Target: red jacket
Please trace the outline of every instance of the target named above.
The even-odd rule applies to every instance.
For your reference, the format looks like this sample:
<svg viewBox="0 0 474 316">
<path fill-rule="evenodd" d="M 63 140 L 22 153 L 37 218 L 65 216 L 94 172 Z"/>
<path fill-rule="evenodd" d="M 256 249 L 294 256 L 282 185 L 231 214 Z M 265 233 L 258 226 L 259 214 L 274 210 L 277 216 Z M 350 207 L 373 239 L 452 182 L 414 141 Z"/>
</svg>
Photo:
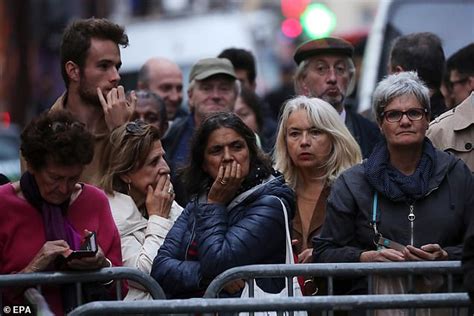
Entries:
<svg viewBox="0 0 474 316">
<path fill-rule="evenodd" d="M 16 273 L 26 267 L 41 248 L 46 241 L 44 231 L 43 221 L 40 212 L 24 199 L 18 196 L 13 184 L 6 184 L 0 187 L 0 274 L 7 274 Z M 122 266 L 120 237 L 112 216 L 107 198 L 102 191 L 92 186 L 84 184 L 83 189 L 79 196 L 73 201 L 68 210 L 68 219 L 78 232 L 82 234 L 85 229 L 96 232 L 97 241 L 107 258 L 112 262 L 113 266 Z M 62 308 L 61 296 L 57 287 L 44 287 L 43 294 L 55 314 L 60 315 L 64 314 Z M 3 295 L 5 305 L 22 304 L 22 297 L 7 295 L 13 292 L 7 289 Z"/>
</svg>

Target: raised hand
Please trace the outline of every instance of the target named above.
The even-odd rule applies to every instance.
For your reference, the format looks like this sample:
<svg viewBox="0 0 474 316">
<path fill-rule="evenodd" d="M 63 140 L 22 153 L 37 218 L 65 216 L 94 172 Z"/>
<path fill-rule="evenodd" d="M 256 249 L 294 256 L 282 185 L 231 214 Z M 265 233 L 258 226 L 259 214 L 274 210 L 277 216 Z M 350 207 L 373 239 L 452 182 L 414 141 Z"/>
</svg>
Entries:
<svg viewBox="0 0 474 316">
<path fill-rule="evenodd" d="M 225 164 L 221 164 L 219 168 L 218 174 L 212 185 L 208 195 L 208 203 L 218 203 L 225 204 L 234 198 L 241 185 L 243 181 L 241 167 L 242 166 L 235 161 Z"/>
<path fill-rule="evenodd" d="M 110 90 L 105 97 L 100 87 L 97 87 L 97 93 L 101 104 L 103 109 L 105 121 L 109 130 L 111 131 L 117 127 L 129 121 L 134 111 L 136 105 L 137 99 L 136 95 L 134 91 L 131 92 L 130 96 L 127 100 L 123 86 L 119 86 Z"/>
<path fill-rule="evenodd" d="M 147 189 L 147 194 L 145 203 L 148 216 L 157 215 L 161 217 L 168 218 L 170 212 L 171 206 L 175 197 L 173 187 L 170 181 L 170 174 L 157 174 L 158 179 L 155 189 L 150 184 Z"/>
</svg>

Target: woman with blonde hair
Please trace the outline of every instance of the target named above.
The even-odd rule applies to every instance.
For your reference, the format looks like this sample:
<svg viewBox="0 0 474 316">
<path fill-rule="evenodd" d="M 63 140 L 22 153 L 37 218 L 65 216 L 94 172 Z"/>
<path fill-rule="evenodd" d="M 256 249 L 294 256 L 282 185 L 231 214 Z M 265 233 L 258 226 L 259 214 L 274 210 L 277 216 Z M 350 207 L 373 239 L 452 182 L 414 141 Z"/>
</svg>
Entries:
<svg viewBox="0 0 474 316">
<path fill-rule="evenodd" d="M 136 120 L 123 125 L 114 130 L 110 136 L 110 141 L 105 153 L 102 168 L 102 174 L 99 184 L 107 194 L 114 219 L 120 234 L 122 250 L 123 265 L 136 268 L 145 273 L 150 274 L 153 261 L 167 234 L 183 209 L 174 200 L 174 194 L 173 187 L 170 181 L 170 169 L 164 159 L 164 152 L 160 139 L 160 131 L 155 126 Z M 137 287 L 132 282 L 125 300 L 151 299 L 150 294 Z"/>
<path fill-rule="evenodd" d="M 274 154 L 275 168 L 284 174 L 287 183 L 294 189 L 296 194 L 297 210 L 293 221 L 292 236 L 295 250 L 300 263 L 312 262 L 312 248 L 311 241 L 313 237 L 319 235 L 325 216 L 326 200 L 329 194 L 331 185 L 341 172 L 361 161 L 361 154 L 359 146 L 339 116 L 337 112 L 329 103 L 317 98 L 309 98 L 305 96 L 299 96 L 287 101 L 280 119 Z"/>
</svg>

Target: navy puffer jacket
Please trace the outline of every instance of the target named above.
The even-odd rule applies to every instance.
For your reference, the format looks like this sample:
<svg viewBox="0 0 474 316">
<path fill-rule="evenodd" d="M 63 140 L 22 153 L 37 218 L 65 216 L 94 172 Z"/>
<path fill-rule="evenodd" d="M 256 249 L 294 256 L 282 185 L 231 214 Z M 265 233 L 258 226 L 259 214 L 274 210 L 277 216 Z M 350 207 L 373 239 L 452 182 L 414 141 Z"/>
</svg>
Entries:
<svg viewBox="0 0 474 316">
<path fill-rule="evenodd" d="M 290 222 L 294 215 L 294 191 L 284 183 L 284 178 L 280 176 L 272 179 L 245 192 L 234 199 L 229 205 L 200 203 L 197 199 L 190 202 L 169 232 L 154 261 L 151 274 L 161 285 L 168 297 L 191 297 L 200 291 L 204 291 L 208 283 L 219 274 L 228 269 L 238 266 L 253 264 L 272 264 L 285 262 L 285 229 L 284 216 L 279 198 L 285 203 Z M 188 250 L 193 239 L 197 244 L 199 261 L 192 261 L 187 259 Z M 262 280 L 258 284 L 266 291 L 275 292 L 282 289 L 275 289 L 275 283 L 270 280 Z"/>
</svg>

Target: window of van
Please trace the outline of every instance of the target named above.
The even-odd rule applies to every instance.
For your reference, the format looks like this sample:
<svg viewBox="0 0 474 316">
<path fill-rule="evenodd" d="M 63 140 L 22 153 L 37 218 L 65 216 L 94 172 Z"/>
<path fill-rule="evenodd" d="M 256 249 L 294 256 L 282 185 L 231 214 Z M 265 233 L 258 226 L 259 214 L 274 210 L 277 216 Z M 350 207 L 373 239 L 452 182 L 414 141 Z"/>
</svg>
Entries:
<svg viewBox="0 0 474 316">
<path fill-rule="evenodd" d="M 361 81 L 359 85 L 359 103 L 358 112 L 370 110 L 371 97 L 376 85 L 387 73 L 387 65 L 392 42 L 396 37 L 416 32 L 431 32 L 436 34 L 442 39 L 446 59 L 461 48 L 474 41 L 474 1 L 470 0 L 398 0 L 394 1 L 381 1 L 367 44 L 362 68 Z"/>
</svg>

